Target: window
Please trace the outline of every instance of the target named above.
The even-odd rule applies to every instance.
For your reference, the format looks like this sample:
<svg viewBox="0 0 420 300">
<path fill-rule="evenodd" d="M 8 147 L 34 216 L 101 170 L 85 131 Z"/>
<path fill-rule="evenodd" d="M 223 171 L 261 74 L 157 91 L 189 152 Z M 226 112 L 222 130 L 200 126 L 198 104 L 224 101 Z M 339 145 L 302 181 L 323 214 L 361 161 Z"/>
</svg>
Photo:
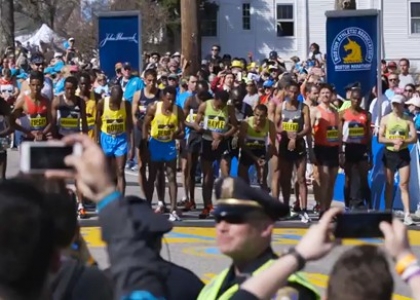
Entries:
<svg viewBox="0 0 420 300">
<path fill-rule="evenodd" d="M 243 30 L 250 30 L 251 28 L 251 5 L 248 3 L 243 3 L 242 8 L 242 22 Z"/>
<path fill-rule="evenodd" d="M 411 2 L 410 5 L 410 16 L 411 30 L 411 34 L 420 34 L 420 2 Z"/>
<path fill-rule="evenodd" d="M 217 9 L 210 9 L 203 11 L 200 15 L 200 25 L 201 35 L 205 37 L 213 37 L 217 36 L 217 28 L 218 24 L 217 19 L 218 16 Z"/>
<path fill-rule="evenodd" d="M 276 13 L 277 13 L 276 17 L 277 23 L 277 36 L 280 37 L 289 37 L 294 36 L 294 30 L 295 32 L 294 24 L 295 26 L 294 17 L 294 10 L 293 5 L 287 4 L 278 4 Z"/>
</svg>

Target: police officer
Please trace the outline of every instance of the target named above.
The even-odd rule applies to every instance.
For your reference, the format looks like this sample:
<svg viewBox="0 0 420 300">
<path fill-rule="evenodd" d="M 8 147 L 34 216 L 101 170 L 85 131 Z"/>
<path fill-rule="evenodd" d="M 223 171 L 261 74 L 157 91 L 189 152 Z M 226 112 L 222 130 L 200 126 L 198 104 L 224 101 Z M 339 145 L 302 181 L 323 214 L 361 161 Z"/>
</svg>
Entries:
<svg viewBox="0 0 420 300">
<path fill-rule="evenodd" d="M 270 244 L 275 221 L 279 218 L 289 215 L 289 207 L 274 199 L 264 191 L 251 188 L 243 179 L 228 177 L 216 182 L 215 191 L 217 200 L 214 212 L 216 224 L 216 240 L 219 250 L 225 255 L 232 259 L 232 265 L 214 278 L 204 287 L 197 300 L 225 300 L 230 299 L 244 281 L 251 276 L 268 268 L 278 256 L 273 251 Z M 277 293 L 277 299 L 283 299 L 316 300 L 321 299 L 317 290 L 300 274 L 296 273 L 288 278 L 288 284 Z M 293 248 L 286 252 L 298 256 L 299 255 Z"/>
</svg>

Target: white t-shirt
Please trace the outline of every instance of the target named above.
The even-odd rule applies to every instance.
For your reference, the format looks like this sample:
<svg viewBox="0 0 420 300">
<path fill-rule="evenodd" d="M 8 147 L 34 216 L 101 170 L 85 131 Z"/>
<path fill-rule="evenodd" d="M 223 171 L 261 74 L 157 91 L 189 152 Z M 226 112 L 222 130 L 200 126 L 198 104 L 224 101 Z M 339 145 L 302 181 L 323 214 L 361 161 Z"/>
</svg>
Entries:
<svg viewBox="0 0 420 300">
<path fill-rule="evenodd" d="M 381 114 L 381 118 L 382 117 L 388 114 L 392 111 L 390 100 L 384 95 L 381 96 L 382 102 L 382 108 L 380 113 L 379 108 L 379 103 L 378 98 L 373 99 L 369 107 L 369 111 L 371 114 L 371 123 L 375 126 L 374 130 L 374 134 L 378 133 L 379 125 L 379 118 Z"/>
<path fill-rule="evenodd" d="M 411 84 L 415 85 L 415 83 L 414 79 L 411 74 L 403 75 L 404 74 L 399 74 L 399 88 L 404 89 L 407 84 Z"/>
<path fill-rule="evenodd" d="M 258 104 L 259 96 L 257 92 L 256 94 L 252 95 L 247 94 L 244 98 L 244 100 L 242 100 L 253 108 Z"/>
</svg>

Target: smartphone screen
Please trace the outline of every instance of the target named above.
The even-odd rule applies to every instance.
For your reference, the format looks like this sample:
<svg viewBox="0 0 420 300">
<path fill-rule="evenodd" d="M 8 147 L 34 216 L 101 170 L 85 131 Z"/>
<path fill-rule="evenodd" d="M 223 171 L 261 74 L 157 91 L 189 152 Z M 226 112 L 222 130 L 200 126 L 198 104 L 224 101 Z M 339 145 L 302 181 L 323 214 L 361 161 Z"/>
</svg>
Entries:
<svg viewBox="0 0 420 300">
<path fill-rule="evenodd" d="M 334 234 L 336 238 L 373 238 L 384 237 L 381 231 L 379 228 L 379 224 L 384 221 L 391 223 L 393 217 L 391 212 L 357 212 L 353 213 L 344 213 L 337 216 L 337 221 L 335 229 Z"/>
<path fill-rule="evenodd" d="M 73 153 L 73 146 L 67 146 L 63 147 L 57 146 L 41 147 L 31 146 L 29 150 L 30 156 L 30 170 L 39 170 L 56 169 L 54 170 L 63 169 L 71 169 L 65 165 L 64 160 L 65 157 Z"/>
</svg>

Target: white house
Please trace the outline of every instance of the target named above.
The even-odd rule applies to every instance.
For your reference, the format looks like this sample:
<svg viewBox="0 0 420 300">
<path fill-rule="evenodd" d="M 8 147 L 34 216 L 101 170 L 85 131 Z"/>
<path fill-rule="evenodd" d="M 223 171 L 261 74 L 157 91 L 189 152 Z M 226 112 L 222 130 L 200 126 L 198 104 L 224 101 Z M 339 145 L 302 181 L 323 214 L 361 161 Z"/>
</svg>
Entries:
<svg viewBox="0 0 420 300">
<path fill-rule="evenodd" d="M 221 45 L 222 53 L 228 53 L 233 56 L 246 57 L 249 51 L 253 53 L 254 57 L 259 59 L 267 56 L 270 51 L 274 50 L 278 52 L 280 57 L 287 60 L 292 56 L 296 55 L 302 58 L 307 57 L 309 45 L 314 42 L 320 45 L 322 53 L 326 50 L 326 22 L 325 11 L 334 9 L 335 0 L 216 0 L 219 6 L 218 12 L 214 19 L 205 21 L 207 29 L 202 38 L 202 54 L 208 54 L 213 44 Z M 383 28 L 383 57 L 387 60 L 397 60 L 403 57 L 407 58 L 420 68 L 420 0 L 356 0 L 357 9 L 378 9 L 382 10 Z"/>
</svg>

